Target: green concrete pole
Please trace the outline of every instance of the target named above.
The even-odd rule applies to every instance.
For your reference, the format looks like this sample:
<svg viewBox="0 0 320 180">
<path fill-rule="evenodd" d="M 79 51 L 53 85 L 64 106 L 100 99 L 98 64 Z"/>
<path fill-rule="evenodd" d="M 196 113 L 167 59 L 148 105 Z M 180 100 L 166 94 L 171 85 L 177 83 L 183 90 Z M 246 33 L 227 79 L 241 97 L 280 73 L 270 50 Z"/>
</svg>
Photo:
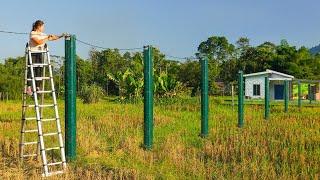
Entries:
<svg viewBox="0 0 320 180">
<path fill-rule="evenodd" d="M 75 41 L 76 39 L 75 35 L 69 35 L 71 36 L 66 36 L 65 41 L 65 137 L 66 157 L 67 161 L 75 160 L 76 156 L 76 128 L 77 130 L 76 123 L 76 86 L 77 88 L 76 81 L 76 45 Z"/>
<path fill-rule="evenodd" d="M 308 84 L 308 98 L 310 105 L 312 100 L 311 94 L 312 96 L 311 90 L 311 86 L 312 85 Z"/>
<path fill-rule="evenodd" d="M 208 58 L 206 57 L 204 57 L 200 59 L 201 71 L 201 137 L 207 137 L 208 135 L 208 113 L 209 105 L 208 86 Z"/>
<path fill-rule="evenodd" d="M 290 81 L 286 80 L 284 82 L 284 107 L 285 105 L 284 111 L 287 112 L 288 112 L 289 97 L 289 82 Z"/>
<path fill-rule="evenodd" d="M 243 83 L 244 85 L 243 80 L 243 72 L 241 71 L 239 71 L 238 76 L 238 127 L 243 127 L 244 123 L 244 98 L 243 87 L 244 89 Z"/>
<path fill-rule="evenodd" d="M 270 102 L 269 87 L 269 78 L 267 77 L 265 77 L 265 110 L 264 117 L 266 120 L 269 119 L 270 109 Z"/>
<path fill-rule="evenodd" d="M 301 98 L 302 98 L 301 95 L 302 97 L 301 92 L 301 83 L 302 82 L 298 81 L 298 106 L 300 109 L 302 105 Z"/>
<path fill-rule="evenodd" d="M 153 72 L 152 51 L 152 46 L 146 46 L 145 45 L 143 55 L 144 53 L 144 148 L 148 150 L 152 149 L 153 141 Z"/>
</svg>

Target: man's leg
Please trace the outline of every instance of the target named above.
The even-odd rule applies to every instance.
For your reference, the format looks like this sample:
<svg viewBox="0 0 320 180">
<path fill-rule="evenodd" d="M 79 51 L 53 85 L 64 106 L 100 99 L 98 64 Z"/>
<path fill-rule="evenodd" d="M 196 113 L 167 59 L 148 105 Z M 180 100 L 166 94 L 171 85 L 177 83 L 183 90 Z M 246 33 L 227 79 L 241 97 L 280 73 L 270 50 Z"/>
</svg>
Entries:
<svg viewBox="0 0 320 180">
<path fill-rule="evenodd" d="M 34 63 L 42 63 L 42 54 L 38 53 L 40 54 L 36 53 L 38 54 L 34 54 Z M 34 68 L 35 72 L 35 77 L 42 77 L 42 67 L 36 67 Z M 42 83 L 41 82 L 43 81 L 36 81 L 36 88 L 38 89 L 40 88 Z"/>
</svg>

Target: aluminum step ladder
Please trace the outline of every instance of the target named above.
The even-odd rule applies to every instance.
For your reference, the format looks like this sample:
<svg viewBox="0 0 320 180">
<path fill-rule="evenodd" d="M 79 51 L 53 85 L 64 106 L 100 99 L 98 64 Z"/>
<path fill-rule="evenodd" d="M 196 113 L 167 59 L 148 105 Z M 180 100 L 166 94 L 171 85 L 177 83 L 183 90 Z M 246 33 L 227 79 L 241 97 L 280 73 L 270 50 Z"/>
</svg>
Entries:
<svg viewBox="0 0 320 180">
<path fill-rule="evenodd" d="M 56 95 L 54 85 L 52 65 L 50 59 L 49 51 L 47 45 L 45 45 L 43 50 L 31 50 L 31 49 L 27 42 L 25 56 L 26 54 L 24 89 L 23 95 L 22 112 L 21 134 L 19 147 L 20 161 L 22 163 L 24 159 L 33 157 L 37 159 L 41 155 L 43 170 L 42 176 L 46 177 L 57 174 L 63 174 L 66 170 L 66 164 L 65 151 L 58 111 Z M 42 58 L 41 63 L 37 62 L 35 63 L 32 59 L 33 54 L 37 54 Z M 41 68 L 42 72 L 40 72 L 42 77 L 35 77 L 35 68 Z M 31 82 L 32 95 L 28 95 L 28 82 Z M 35 150 L 35 153 L 25 152 L 26 146 L 33 146 L 26 150 Z M 49 81 L 48 85 L 51 90 L 46 90 L 45 81 Z M 45 116 L 45 111 L 51 112 L 50 118 Z M 46 158 L 51 151 L 52 159 L 51 161 Z M 45 104 L 44 101 L 48 99 L 53 100 L 53 102 Z M 42 88 L 38 87 L 36 81 L 40 81 Z M 49 130 L 54 132 L 47 132 L 45 128 L 47 126 Z M 50 98 L 44 98 L 46 93 Z M 27 136 L 33 133 L 33 139 L 31 135 L 28 138 Z M 48 126 L 51 124 L 45 124 L 50 122 L 54 125 Z M 49 74 L 46 73 L 46 69 L 48 69 Z M 27 138 L 32 139 L 30 142 Z M 33 125 L 33 128 L 29 127 Z"/>
</svg>

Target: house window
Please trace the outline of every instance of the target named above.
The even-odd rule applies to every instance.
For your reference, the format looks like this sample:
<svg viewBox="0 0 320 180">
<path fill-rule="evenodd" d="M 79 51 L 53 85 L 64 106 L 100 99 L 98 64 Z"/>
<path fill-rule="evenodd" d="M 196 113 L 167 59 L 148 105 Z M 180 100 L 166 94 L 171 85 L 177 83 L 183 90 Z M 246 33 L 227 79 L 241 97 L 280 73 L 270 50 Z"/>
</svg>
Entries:
<svg viewBox="0 0 320 180">
<path fill-rule="evenodd" d="M 260 84 L 253 84 L 253 95 L 256 96 L 260 96 L 261 95 L 260 92 Z"/>
</svg>

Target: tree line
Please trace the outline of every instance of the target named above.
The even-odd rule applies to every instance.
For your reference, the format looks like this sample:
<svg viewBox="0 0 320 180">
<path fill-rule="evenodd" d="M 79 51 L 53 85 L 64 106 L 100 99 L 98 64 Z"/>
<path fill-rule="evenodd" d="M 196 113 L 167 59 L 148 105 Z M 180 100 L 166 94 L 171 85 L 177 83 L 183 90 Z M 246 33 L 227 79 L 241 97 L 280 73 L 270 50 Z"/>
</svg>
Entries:
<svg viewBox="0 0 320 180">
<path fill-rule="evenodd" d="M 158 48 L 153 48 L 154 93 L 157 98 L 189 95 L 194 96 L 198 94 L 200 89 L 200 65 L 197 59 L 203 56 L 207 57 L 209 61 L 209 91 L 212 95 L 216 93 L 217 82 L 229 83 L 236 81 L 238 71 L 241 70 L 245 73 L 250 73 L 262 71 L 266 69 L 270 69 L 292 75 L 300 79 L 320 79 L 320 54 L 312 54 L 309 49 L 303 46 L 298 48 L 283 40 L 278 44 L 266 42 L 256 46 L 252 46 L 248 38 L 244 37 L 239 38 L 235 43 L 230 43 L 226 37 L 222 36 L 213 36 L 200 43 L 195 54 L 196 58 L 183 61 L 179 61 L 168 58 Z M 142 97 L 143 89 L 143 56 L 142 52 L 136 52 L 132 53 L 128 52 L 122 53 L 116 49 L 112 49 L 100 50 L 92 49 L 89 54 L 89 58 L 85 60 L 77 56 L 77 74 L 78 82 L 77 87 L 80 97 L 89 102 L 97 101 L 99 96 L 118 96 L 120 100 L 131 99 L 138 99 Z M 23 84 L 25 57 L 17 57 L 15 58 L 9 58 L 0 64 L 0 92 L 9 92 L 10 99 L 14 99 L 21 98 Z M 64 65 L 56 67 L 54 72 L 56 87 L 59 94 L 63 95 L 64 91 L 63 85 L 64 77 L 63 75 Z"/>
</svg>

